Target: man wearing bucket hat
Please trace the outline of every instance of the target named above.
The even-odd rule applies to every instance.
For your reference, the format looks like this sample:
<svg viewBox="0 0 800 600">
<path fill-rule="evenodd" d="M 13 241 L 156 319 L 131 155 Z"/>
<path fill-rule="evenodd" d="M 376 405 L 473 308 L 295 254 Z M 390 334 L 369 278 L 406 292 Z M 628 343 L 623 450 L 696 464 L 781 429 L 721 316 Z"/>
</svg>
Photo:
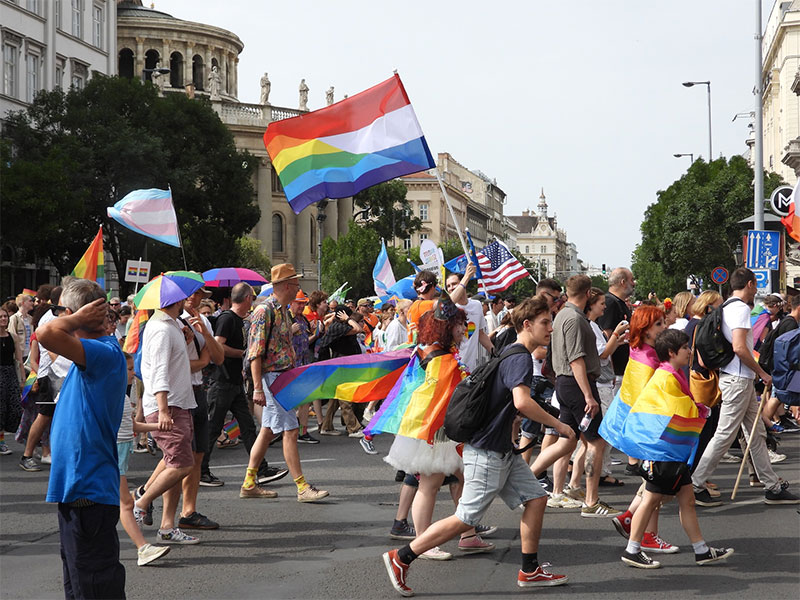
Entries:
<svg viewBox="0 0 800 600">
<path fill-rule="evenodd" d="M 297 487 L 297 498 L 299 502 L 313 502 L 328 496 L 328 491 L 319 490 L 307 483 L 301 469 L 298 447 L 298 420 L 294 411 L 287 411 L 276 402 L 268 387 L 282 372 L 294 367 L 295 352 L 292 342 L 292 317 L 288 307 L 299 290 L 299 277 L 292 264 L 284 263 L 273 266 L 271 272 L 271 281 L 273 285 L 273 297 L 255 309 L 251 317 L 250 333 L 246 359 L 250 366 L 254 384 L 253 402 L 264 407 L 262 414 L 262 427 L 251 450 L 246 476 L 240 492 L 240 498 L 259 498 L 276 497 L 276 492 L 256 486 L 256 480 L 258 467 L 275 435 L 283 433 L 282 441 L 284 458 Z"/>
</svg>

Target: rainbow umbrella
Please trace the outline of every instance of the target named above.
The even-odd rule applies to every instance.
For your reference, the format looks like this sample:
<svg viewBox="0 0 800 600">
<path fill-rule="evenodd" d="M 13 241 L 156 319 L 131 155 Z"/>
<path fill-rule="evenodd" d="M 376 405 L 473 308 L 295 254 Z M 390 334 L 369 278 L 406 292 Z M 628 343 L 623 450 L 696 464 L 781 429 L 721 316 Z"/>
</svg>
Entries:
<svg viewBox="0 0 800 600">
<path fill-rule="evenodd" d="M 225 267 L 227 268 L 216 268 L 206 271 L 202 274 L 206 285 L 210 287 L 231 287 L 241 282 L 247 283 L 251 285 L 262 285 L 268 282 L 266 279 L 255 271 L 245 268 Z"/>
<path fill-rule="evenodd" d="M 190 296 L 204 285 L 203 277 L 198 273 L 187 271 L 169 271 L 154 278 L 141 289 L 134 299 L 134 303 L 137 309 L 159 309 L 173 304 Z"/>
</svg>

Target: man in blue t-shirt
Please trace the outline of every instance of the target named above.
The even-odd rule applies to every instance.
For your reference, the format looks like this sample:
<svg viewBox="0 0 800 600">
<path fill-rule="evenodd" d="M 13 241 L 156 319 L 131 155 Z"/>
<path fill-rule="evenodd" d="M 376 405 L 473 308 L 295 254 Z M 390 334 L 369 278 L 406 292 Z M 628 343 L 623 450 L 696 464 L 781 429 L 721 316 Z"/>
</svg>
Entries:
<svg viewBox="0 0 800 600">
<path fill-rule="evenodd" d="M 529 395 L 532 372 L 531 353 L 536 347 L 549 344 L 552 324 L 548 302 L 542 295 L 526 300 L 513 310 L 511 319 L 517 333 L 517 340 L 527 351 L 503 359 L 496 373 L 489 399 L 488 414 L 493 415 L 486 426 L 474 435 L 463 451 L 465 483 L 455 514 L 435 523 L 408 545 L 385 553 L 383 559 L 393 587 L 403 596 L 414 595 L 405 580 L 411 562 L 427 550 L 441 544 L 479 524 L 495 497 L 500 496 L 510 508 L 524 507 L 520 527 L 521 533 L 522 567 L 518 574 L 517 585 L 521 587 L 557 586 L 567 582 L 567 577 L 549 572 L 538 560 L 538 545 L 546 503 L 547 494 L 519 454 L 513 452 L 511 440 L 511 426 L 518 412 L 531 419 L 554 428 L 563 436 L 574 439 L 575 435 L 571 428 L 545 412 Z"/>
<path fill-rule="evenodd" d="M 77 278 L 65 286 L 60 303 L 67 308 L 66 314 L 43 325 L 37 331 L 38 341 L 53 352 L 73 362 L 62 386 L 51 428 L 50 441 L 53 458 L 46 501 L 58 503 L 58 511 L 65 594 L 66 598 L 125 598 L 125 570 L 119 559 L 119 540 L 116 529 L 119 518 L 119 475 L 116 439 L 122 416 L 127 381 L 126 362 L 116 337 L 106 335 L 108 317 L 104 291 L 96 282 Z"/>
</svg>

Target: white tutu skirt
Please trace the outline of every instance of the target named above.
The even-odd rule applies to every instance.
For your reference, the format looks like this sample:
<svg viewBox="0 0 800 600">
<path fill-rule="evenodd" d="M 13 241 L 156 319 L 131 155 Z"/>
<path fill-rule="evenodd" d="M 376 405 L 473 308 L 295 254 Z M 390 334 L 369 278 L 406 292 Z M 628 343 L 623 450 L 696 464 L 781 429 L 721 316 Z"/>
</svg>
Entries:
<svg viewBox="0 0 800 600">
<path fill-rule="evenodd" d="M 449 475 L 463 469 L 462 459 L 456 449 L 457 443 L 449 440 L 441 441 L 436 441 L 431 445 L 424 440 L 411 438 L 400 435 L 396 435 L 388 455 L 383 459 L 396 469 L 411 473 L 418 473 L 426 475 L 430 475 L 439 473 Z"/>
</svg>

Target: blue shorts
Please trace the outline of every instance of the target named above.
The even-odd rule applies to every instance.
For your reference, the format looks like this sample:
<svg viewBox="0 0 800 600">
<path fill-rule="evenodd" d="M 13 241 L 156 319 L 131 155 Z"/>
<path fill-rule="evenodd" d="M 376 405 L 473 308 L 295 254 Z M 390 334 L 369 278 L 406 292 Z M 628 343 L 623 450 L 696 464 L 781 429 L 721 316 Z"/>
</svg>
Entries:
<svg viewBox="0 0 800 600">
<path fill-rule="evenodd" d="M 128 469 L 130 456 L 133 450 L 133 440 L 130 441 L 117 443 L 118 463 L 120 474 L 122 476 L 126 475 Z"/>
<path fill-rule="evenodd" d="M 299 428 L 296 412 L 292 410 L 287 411 L 275 400 L 269 389 L 269 384 L 270 386 L 281 373 L 271 372 L 263 375 L 262 380 L 266 403 L 262 410 L 262 427 L 268 428 L 275 434 Z"/>
<path fill-rule="evenodd" d="M 511 452 L 504 454 L 497 452 L 475 448 L 467 444 L 463 449 L 464 477 L 465 483 L 455 515 L 464 523 L 473 527 L 478 525 L 494 499 L 499 495 L 512 510 L 530 501 L 548 495 L 532 473 L 530 468 L 520 455 Z"/>
</svg>

